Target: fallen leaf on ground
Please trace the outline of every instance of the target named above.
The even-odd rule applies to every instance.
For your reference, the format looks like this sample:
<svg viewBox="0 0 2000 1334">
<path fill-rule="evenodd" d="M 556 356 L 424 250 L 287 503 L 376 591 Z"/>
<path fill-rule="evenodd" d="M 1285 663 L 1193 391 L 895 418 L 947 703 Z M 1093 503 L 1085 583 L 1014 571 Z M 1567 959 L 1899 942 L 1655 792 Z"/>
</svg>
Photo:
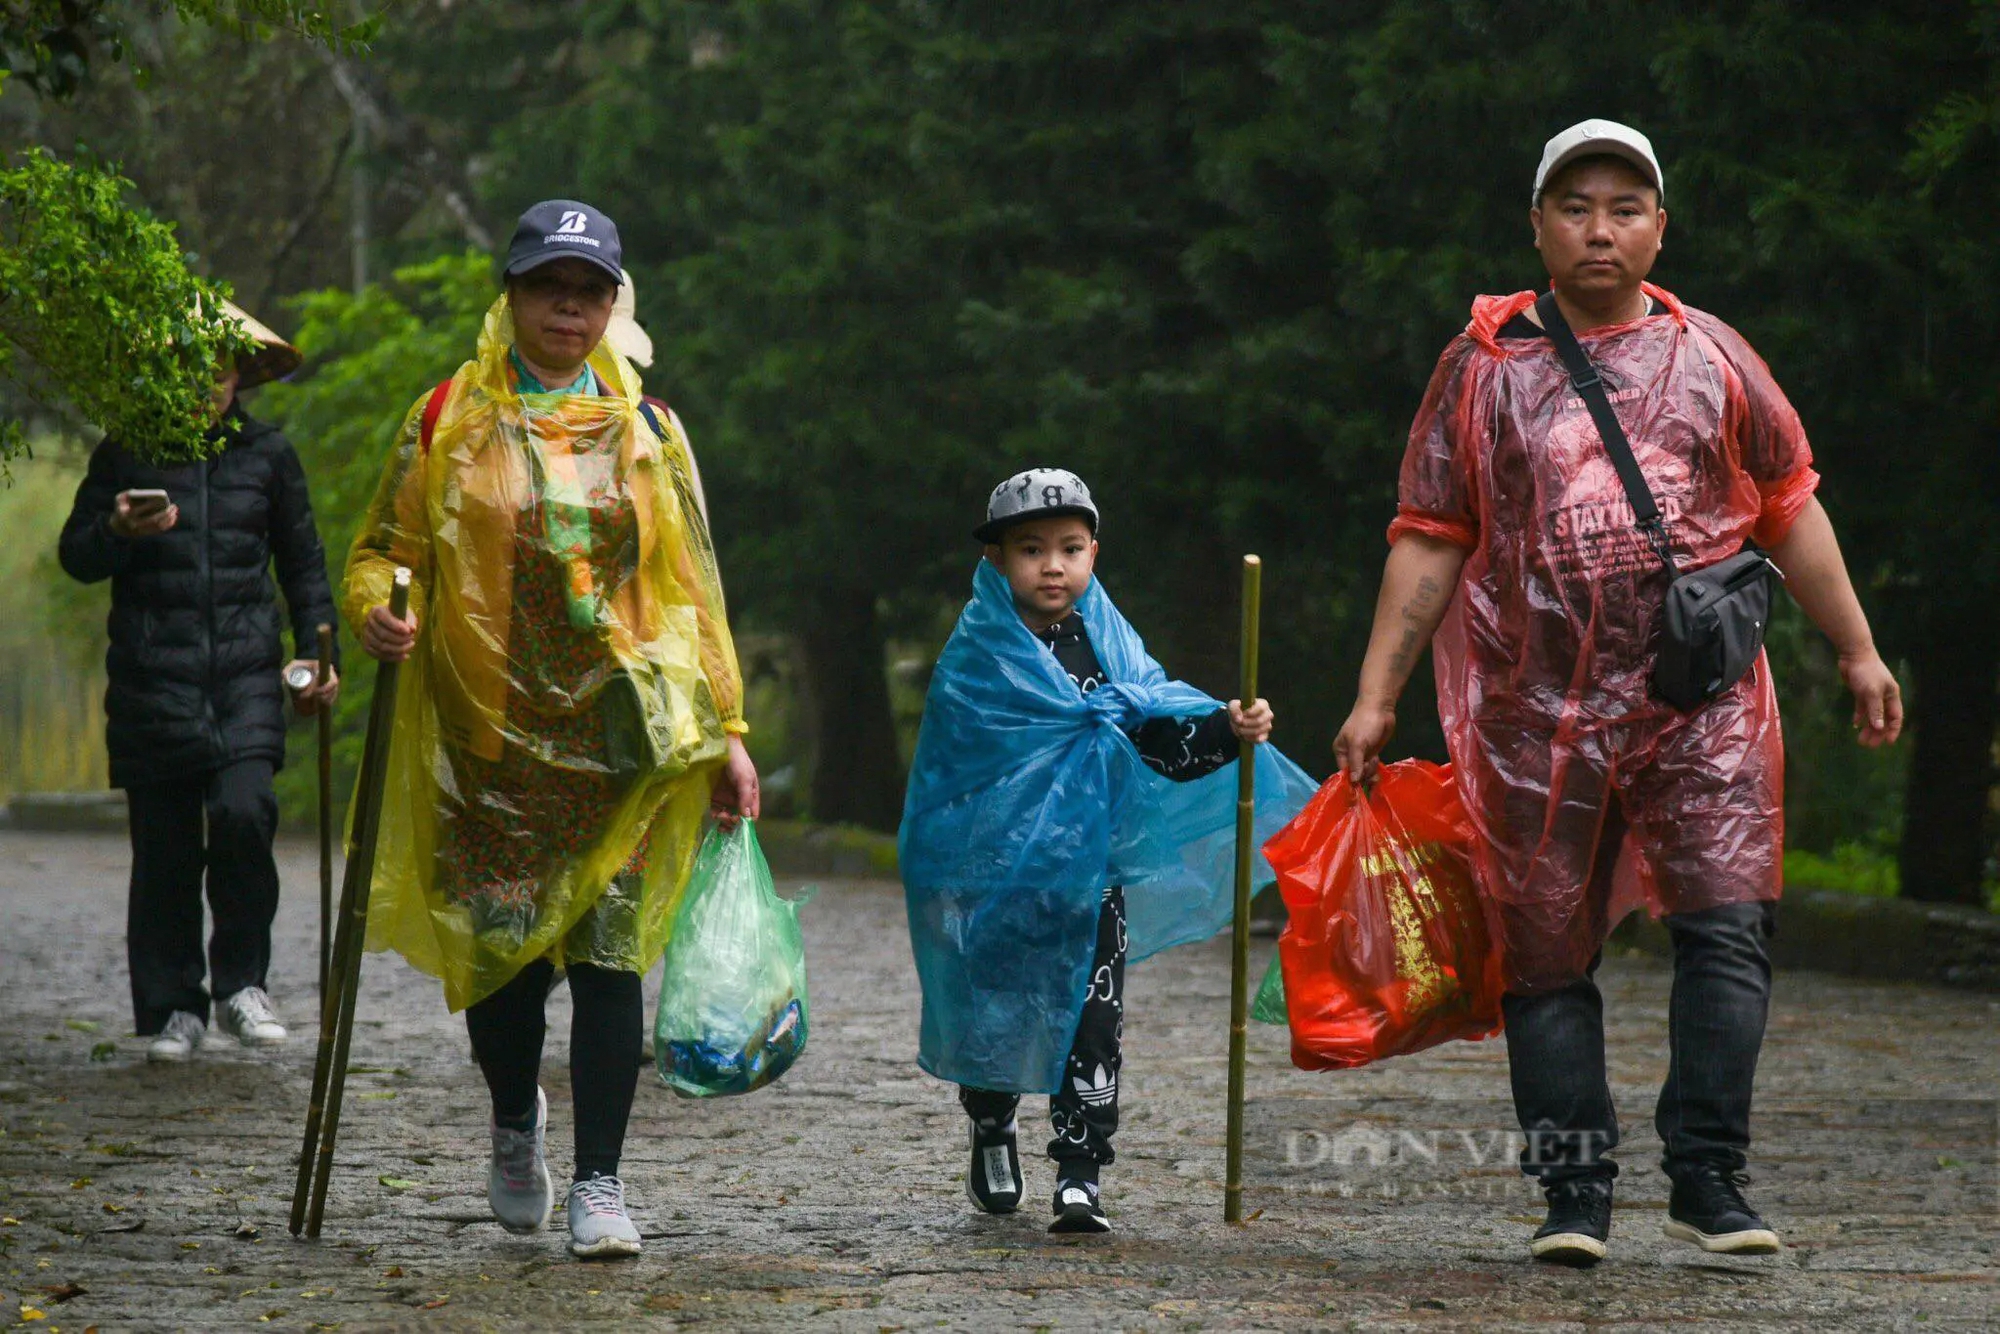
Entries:
<svg viewBox="0 0 2000 1334">
<path fill-rule="evenodd" d="M 447 1296 L 442 1296 L 432 1301 L 422 1304 L 419 1309 L 429 1310 L 441 1308 L 449 1302 L 450 1298 Z"/>
<path fill-rule="evenodd" d="M 252 1240 L 257 1239 L 260 1234 L 258 1227 L 252 1223 L 244 1222 L 236 1228 L 234 1234 L 238 1239 Z"/>
<path fill-rule="evenodd" d="M 420 1183 L 415 1181 L 391 1176 L 384 1175 L 377 1178 L 379 1183 L 386 1188 L 397 1191 L 402 1191 L 416 1188 Z"/>
<path fill-rule="evenodd" d="M 403 1268 L 399 1265 L 389 1267 L 384 1271 L 383 1276 L 387 1278 L 401 1278 L 405 1276 Z"/>
<path fill-rule="evenodd" d="M 98 1031 L 102 1025 L 96 1021 L 84 1019 L 72 1018 L 65 1020 L 66 1027 L 78 1032 L 91 1033 Z"/>
<path fill-rule="evenodd" d="M 68 1282 L 58 1285 L 45 1285 L 40 1289 L 46 1293 L 49 1301 L 53 1304 L 61 1304 L 85 1294 L 87 1290 L 74 1282 Z"/>
<path fill-rule="evenodd" d="M 94 1044 L 91 1049 L 89 1059 L 93 1062 L 107 1062 L 113 1060 L 117 1054 L 117 1043 L 109 1041 L 103 1041 Z"/>
</svg>

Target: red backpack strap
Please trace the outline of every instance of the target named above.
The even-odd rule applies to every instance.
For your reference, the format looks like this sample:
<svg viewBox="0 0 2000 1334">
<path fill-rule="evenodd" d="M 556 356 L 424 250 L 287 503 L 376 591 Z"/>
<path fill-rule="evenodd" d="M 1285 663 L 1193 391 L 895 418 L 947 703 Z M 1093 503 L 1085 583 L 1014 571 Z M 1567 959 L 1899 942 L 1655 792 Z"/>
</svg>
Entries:
<svg viewBox="0 0 2000 1334">
<path fill-rule="evenodd" d="M 436 426 L 450 391 L 452 380 L 448 378 L 436 386 L 428 397 L 422 416 L 420 427 L 420 450 L 427 455 Z"/>
</svg>

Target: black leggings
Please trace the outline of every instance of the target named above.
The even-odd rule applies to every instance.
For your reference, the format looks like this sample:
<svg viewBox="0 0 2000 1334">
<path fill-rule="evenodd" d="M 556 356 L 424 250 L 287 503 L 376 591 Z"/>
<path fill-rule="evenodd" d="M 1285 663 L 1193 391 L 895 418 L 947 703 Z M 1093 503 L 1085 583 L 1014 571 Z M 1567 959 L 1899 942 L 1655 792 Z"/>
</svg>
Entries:
<svg viewBox="0 0 2000 1334">
<path fill-rule="evenodd" d="M 573 1001 L 570 1062 L 575 1146 L 574 1180 L 617 1173 L 637 1080 L 643 1032 L 642 978 L 637 974 L 572 962 L 566 969 Z M 496 1123 L 524 1128 L 533 1121 L 546 1022 L 545 1003 L 554 981 L 553 964 L 540 958 L 522 968 L 504 987 L 466 1009 L 466 1020 L 472 1046 L 490 1090 Z"/>
</svg>

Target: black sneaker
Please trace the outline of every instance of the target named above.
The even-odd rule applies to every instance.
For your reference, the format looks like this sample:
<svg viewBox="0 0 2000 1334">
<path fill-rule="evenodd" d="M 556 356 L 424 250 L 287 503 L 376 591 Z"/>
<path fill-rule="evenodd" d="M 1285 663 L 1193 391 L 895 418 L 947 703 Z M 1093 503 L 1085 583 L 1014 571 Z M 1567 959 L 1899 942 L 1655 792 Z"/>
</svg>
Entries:
<svg viewBox="0 0 2000 1334">
<path fill-rule="evenodd" d="M 1018 1156 L 1015 1118 L 1010 1116 L 1004 1124 L 969 1119 L 970 1163 L 966 1179 L 966 1193 L 978 1209 L 995 1214 L 1011 1213 L 1019 1207 L 1024 1194 L 1023 1176 Z"/>
<path fill-rule="evenodd" d="M 1580 1267 L 1591 1267 L 1605 1256 L 1610 1228 L 1613 1190 L 1610 1178 L 1584 1177 L 1560 1181 L 1544 1188 L 1549 1205 L 1547 1219 L 1531 1240 L 1531 1255 L 1538 1261 Z"/>
<path fill-rule="evenodd" d="M 1109 1221 L 1100 1206 L 1098 1183 L 1066 1179 L 1059 1182 L 1053 1198 L 1054 1219 L 1049 1228 L 1050 1233 L 1107 1233 L 1111 1230 Z"/>
<path fill-rule="evenodd" d="M 1706 1252 L 1739 1255 L 1776 1254 L 1781 1248 L 1780 1239 L 1742 1197 L 1741 1188 L 1749 1184 L 1747 1174 L 1712 1164 L 1699 1164 L 1674 1170 L 1668 1218 L 1662 1229 L 1668 1238 L 1690 1242 Z"/>
</svg>

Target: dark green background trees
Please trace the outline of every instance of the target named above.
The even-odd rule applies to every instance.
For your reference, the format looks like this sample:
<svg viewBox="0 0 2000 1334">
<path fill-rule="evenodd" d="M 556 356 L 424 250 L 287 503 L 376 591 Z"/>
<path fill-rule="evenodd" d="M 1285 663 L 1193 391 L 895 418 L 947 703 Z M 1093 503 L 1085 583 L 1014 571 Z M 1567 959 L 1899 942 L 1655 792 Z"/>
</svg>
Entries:
<svg viewBox="0 0 2000 1334">
<path fill-rule="evenodd" d="M 1972 900 L 1993 871 L 1994 738 L 2000 722 L 2000 486 L 1992 220 L 2000 171 L 2000 9 L 1990 0 L 1907 6 L 1379 0 L 1375 3 L 834 3 L 829 0 L 514 2 L 399 8 L 365 63 L 280 43 L 222 105 L 248 107 L 285 60 L 289 93 L 380 122 L 357 149 L 351 113 L 291 120 L 278 138 L 244 112 L 241 144 L 274 165 L 261 232 L 232 212 L 226 248 L 190 237 L 238 287 L 281 293 L 347 270 L 351 193 L 319 184 L 343 161 L 367 166 L 373 271 L 506 232 L 517 209 L 543 195 L 582 195 L 619 218 L 659 357 L 649 381 L 681 409 L 704 461 L 735 614 L 800 645 L 813 815 L 892 824 L 899 786 L 895 698 L 884 657 L 919 657 L 937 642 L 975 554 L 965 534 L 989 485 L 1023 464 L 1055 461 L 1083 472 L 1106 503 L 1104 577 L 1169 666 L 1216 691 L 1228 686 L 1235 556 L 1256 549 L 1269 560 L 1267 671 L 1289 749 L 1316 767 L 1351 695 L 1406 425 L 1430 366 L 1476 294 L 1538 284 L 1525 218 L 1531 168 L 1547 135 L 1585 114 L 1625 119 L 1650 133 L 1666 161 L 1672 221 L 1659 281 L 1741 327 L 1771 362 L 1812 432 L 1833 513 L 1888 657 L 1905 664 L 1916 729 L 1900 756 L 1865 755 L 1845 739 L 1845 708 L 1818 638 L 1793 619 L 1773 634 L 1787 708 L 1792 837 L 1806 848 L 1899 848 L 1906 893 Z M 106 81 L 55 132 L 115 139 L 132 97 Z M 1420 683 L 1404 708 L 1402 746 L 1435 752 L 1436 725 Z M 152 141 L 141 185 L 162 210 L 175 154 Z M 214 33 L 188 59 L 228 64 Z"/>
</svg>

